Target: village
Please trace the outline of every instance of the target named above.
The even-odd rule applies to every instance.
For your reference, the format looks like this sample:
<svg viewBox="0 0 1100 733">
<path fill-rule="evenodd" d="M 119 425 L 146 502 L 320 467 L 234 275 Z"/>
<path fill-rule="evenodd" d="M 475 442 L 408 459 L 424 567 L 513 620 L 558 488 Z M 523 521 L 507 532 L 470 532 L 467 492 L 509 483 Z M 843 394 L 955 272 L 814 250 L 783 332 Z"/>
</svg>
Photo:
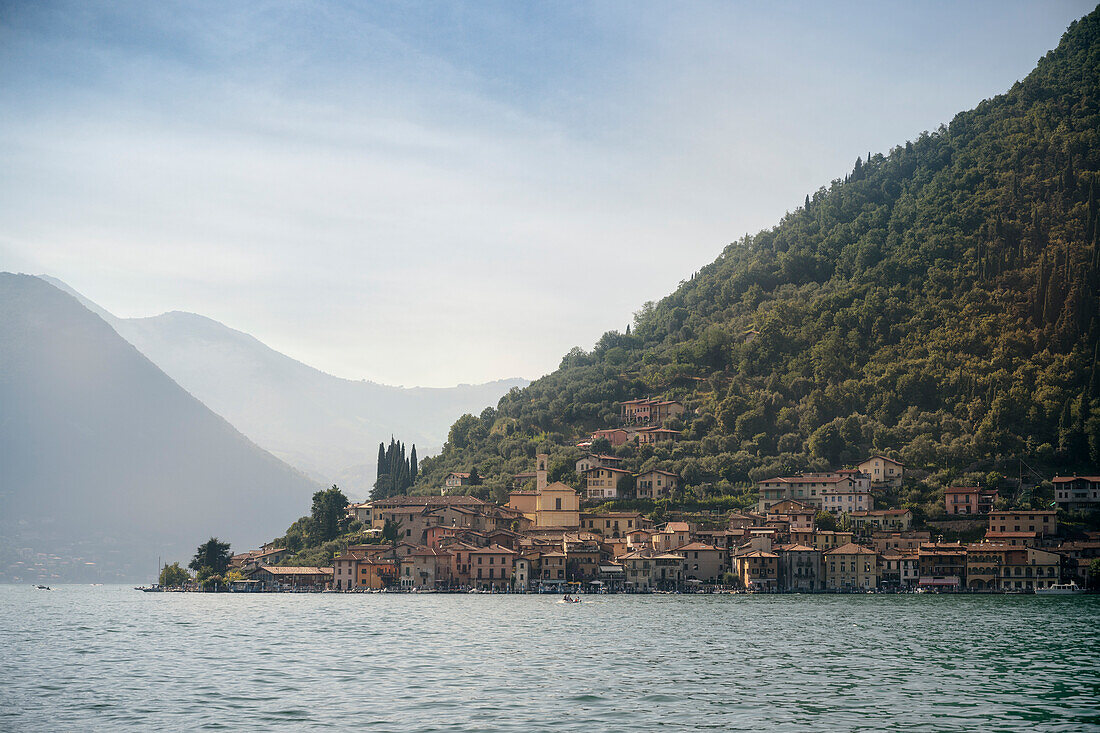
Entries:
<svg viewBox="0 0 1100 733">
<path fill-rule="evenodd" d="M 901 486 L 906 467 L 889 457 L 875 454 L 850 469 L 768 478 L 758 482 L 754 511 L 681 513 L 658 525 L 641 512 L 581 509 L 619 498 L 626 476 L 637 498 L 658 499 L 674 495 L 680 480 L 675 473 L 657 469 L 630 476 L 615 455 L 589 453 L 576 463 L 576 475 L 584 478 L 584 491 L 548 479 L 548 454 L 537 454 L 533 471 L 515 476 L 518 483 L 533 480 L 533 487 L 514 489 L 504 505 L 462 493 L 470 474 L 450 473 L 438 495 L 395 496 L 348 506 L 349 516 L 363 524 L 368 541 L 347 546 L 328 567 L 281 566 L 290 553 L 272 546 L 234 556 L 232 563 L 244 579 L 233 590 L 292 590 L 527 593 L 796 592 L 930 592 L 1030 593 L 1073 584 L 1083 589 L 1090 583 L 1089 564 L 1100 555 L 1100 532 L 1070 539 L 1059 534 L 1058 509 L 995 509 L 997 491 L 968 485 L 945 489 L 944 516 L 986 521 L 984 536 L 977 542 L 945 542 L 929 528 L 916 528 L 911 510 L 875 508 L 884 491 Z M 621 403 L 623 426 L 597 431 L 579 446 L 587 450 L 597 439 L 611 443 L 676 440 L 676 431 L 657 426 L 684 411 L 677 401 L 643 399 Z M 1100 476 L 1054 478 L 1056 507 L 1075 512 L 1100 509 Z"/>
</svg>

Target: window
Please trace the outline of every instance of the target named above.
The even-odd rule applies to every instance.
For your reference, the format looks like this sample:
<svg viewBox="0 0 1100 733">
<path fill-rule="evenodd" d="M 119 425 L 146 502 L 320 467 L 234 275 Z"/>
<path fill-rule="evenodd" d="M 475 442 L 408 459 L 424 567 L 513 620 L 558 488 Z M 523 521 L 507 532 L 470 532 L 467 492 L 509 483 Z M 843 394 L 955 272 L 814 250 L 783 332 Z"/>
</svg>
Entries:
<svg viewBox="0 0 1100 733">
<path fill-rule="evenodd" d="M 562 508 L 562 502 L 561 498 L 556 498 L 555 501 L 555 505 L 556 510 L 561 510 Z"/>
</svg>

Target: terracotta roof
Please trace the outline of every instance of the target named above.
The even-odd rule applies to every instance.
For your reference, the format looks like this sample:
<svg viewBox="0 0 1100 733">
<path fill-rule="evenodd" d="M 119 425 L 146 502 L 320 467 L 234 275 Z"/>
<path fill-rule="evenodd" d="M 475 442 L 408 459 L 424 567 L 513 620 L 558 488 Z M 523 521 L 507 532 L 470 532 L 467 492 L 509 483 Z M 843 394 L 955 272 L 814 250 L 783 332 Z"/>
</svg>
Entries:
<svg viewBox="0 0 1100 733">
<path fill-rule="evenodd" d="M 871 456 L 860 463 L 865 463 L 874 459 L 879 459 L 893 463 L 900 466 L 904 467 L 904 464 L 899 461 L 879 454 L 876 454 Z"/>
<path fill-rule="evenodd" d="M 794 552 L 819 551 L 815 548 L 806 546 L 807 545 L 795 544 L 782 546 L 785 551 Z"/>
<path fill-rule="evenodd" d="M 631 472 L 626 470 L 607 466 L 595 466 L 582 470 L 581 474 L 586 474 L 590 472 L 599 471 L 607 471 L 625 474 L 630 474 Z"/>
<path fill-rule="evenodd" d="M 701 550 L 712 551 L 722 551 L 722 548 L 721 548 L 701 542 L 696 541 L 682 546 L 676 549 L 676 552 Z"/>
<path fill-rule="evenodd" d="M 333 574 L 333 568 L 316 567 L 306 566 L 273 566 L 261 565 L 261 569 L 275 575 L 314 575 Z"/>
<path fill-rule="evenodd" d="M 647 471 L 637 474 L 639 477 L 655 473 L 663 475 L 672 477 L 679 478 L 679 475 L 675 473 L 659 469 L 652 469 L 649 471 Z"/>
<path fill-rule="evenodd" d="M 1093 482 L 1100 482 L 1100 476 L 1072 476 L 1068 477 L 1062 476 L 1058 476 L 1053 479 L 1053 483 L 1058 483 L 1069 482 L 1081 479 Z"/>
<path fill-rule="evenodd" d="M 765 558 L 778 558 L 777 554 L 760 550 L 756 550 L 748 553 L 737 555 L 738 558 L 750 558 L 754 557 Z"/>
<path fill-rule="evenodd" d="M 422 506 L 439 505 L 448 505 L 489 506 L 488 502 L 472 496 L 460 495 L 417 495 L 413 496 L 398 496 L 382 499 L 368 503 L 371 507 L 380 508 L 388 508 Z"/>
<path fill-rule="evenodd" d="M 846 544 L 828 551 L 824 554 L 829 555 L 840 555 L 863 554 L 878 555 L 877 551 L 850 542 Z"/>
<path fill-rule="evenodd" d="M 518 554 L 513 550 L 501 546 L 497 544 L 494 544 L 487 547 L 480 547 L 467 550 L 472 554 L 505 554 L 514 555 Z"/>
<path fill-rule="evenodd" d="M 690 528 L 689 524 L 685 522 L 668 522 L 665 526 L 663 531 L 672 532 L 689 532 Z"/>
</svg>

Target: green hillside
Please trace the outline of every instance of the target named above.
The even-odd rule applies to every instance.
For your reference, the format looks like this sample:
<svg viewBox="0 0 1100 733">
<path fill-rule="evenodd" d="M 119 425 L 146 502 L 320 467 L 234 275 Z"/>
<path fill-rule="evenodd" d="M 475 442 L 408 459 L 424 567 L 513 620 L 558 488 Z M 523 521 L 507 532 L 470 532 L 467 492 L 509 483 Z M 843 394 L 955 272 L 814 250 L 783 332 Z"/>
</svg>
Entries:
<svg viewBox="0 0 1100 733">
<path fill-rule="evenodd" d="M 499 494 L 514 473 L 529 470 L 537 447 L 552 450 L 556 477 L 574 481 L 570 461 L 582 454 L 570 446 L 593 429 L 616 424 L 619 400 L 652 395 L 681 399 L 690 410 L 675 446 L 619 448 L 633 470 L 656 466 L 678 471 L 695 491 L 730 492 L 768 474 L 840 466 L 876 451 L 899 457 L 914 477 L 897 501 L 912 504 L 935 501 L 942 485 L 996 472 L 1023 477 L 1087 469 L 1100 465 L 1100 375 L 1097 371 L 1100 161 L 1100 16 L 1100 9 L 1074 24 L 1027 78 L 941 127 L 889 151 L 857 160 L 850 174 L 812 193 L 774 228 L 737 241 L 660 303 L 645 303 L 625 333 L 608 332 L 591 351 L 571 350 L 555 372 L 505 396 L 496 408 L 456 421 L 441 455 L 423 461 L 418 489 L 438 488 L 447 472 L 477 467 L 488 489 Z"/>
</svg>

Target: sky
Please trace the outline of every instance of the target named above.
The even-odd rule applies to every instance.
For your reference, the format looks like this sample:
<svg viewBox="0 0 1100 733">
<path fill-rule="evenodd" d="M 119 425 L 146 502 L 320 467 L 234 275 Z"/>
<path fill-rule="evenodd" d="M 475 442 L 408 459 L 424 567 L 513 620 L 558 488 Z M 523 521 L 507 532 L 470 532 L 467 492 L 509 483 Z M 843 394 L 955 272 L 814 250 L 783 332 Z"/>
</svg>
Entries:
<svg viewBox="0 0 1100 733">
<path fill-rule="evenodd" d="M 808 194 L 849 172 L 857 156 L 888 151 L 1006 89 L 1027 74 L 1072 21 L 1093 9 L 1084 2 L 778 3 L 519 2 L 31 3 L 0 0 L 0 270 L 54 275 L 119 317 L 138 317 L 176 310 L 200 313 L 255 336 L 279 351 L 338 376 L 398 385 L 443 386 L 549 373 L 571 347 L 590 348 L 604 331 L 624 329 L 645 301 L 660 299 L 739 237 L 773 226 Z"/>
</svg>

